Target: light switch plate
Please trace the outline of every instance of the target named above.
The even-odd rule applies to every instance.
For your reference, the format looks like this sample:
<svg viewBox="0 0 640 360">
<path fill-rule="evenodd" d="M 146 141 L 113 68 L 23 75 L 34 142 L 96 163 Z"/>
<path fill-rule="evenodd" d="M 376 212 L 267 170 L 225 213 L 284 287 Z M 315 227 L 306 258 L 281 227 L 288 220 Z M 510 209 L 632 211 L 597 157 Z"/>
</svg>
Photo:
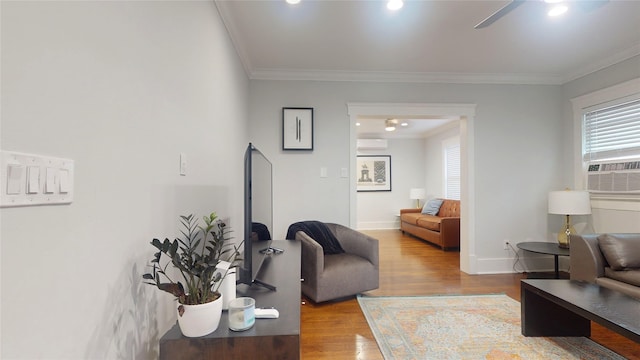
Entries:
<svg viewBox="0 0 640 360">
<path fill-rule="evenodd" d="M 8 207 L 55 204 L 67 204 L 73 202 L 74 168 L 74 161 L 70 159 L 8 151 L 0 151 L 0 185 L 0 207 Z M 67 174 L 63 184 L 60 178 L 60 174 Z M 58 188 L 55 183 L 59 184 Z"/>
</svg>

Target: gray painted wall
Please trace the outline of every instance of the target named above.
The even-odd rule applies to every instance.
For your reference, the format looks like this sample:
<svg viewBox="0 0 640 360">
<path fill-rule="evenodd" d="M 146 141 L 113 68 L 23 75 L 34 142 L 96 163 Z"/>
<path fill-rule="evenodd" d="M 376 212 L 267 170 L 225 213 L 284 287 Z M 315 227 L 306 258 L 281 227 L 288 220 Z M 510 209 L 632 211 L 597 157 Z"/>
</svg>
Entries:
<svg viewBox="0 0 640 360">
<path fill-rule="evenodd" d="M 250 107 L 250 137 L 270 155 L 275 167 L 275 199 L 288 199 L 275 205 L 274 219 L 276 236 L 285 232 L 290 223 L 303 219 L 318 219 L 349 224 L 349 180 L 337 177 L 319 178 L 319 168 L 325 167 L 337 174 L 337 169 L 349 166 L 349 121 L 346 104 L 351 102 L 410 103 L 450 103 L 477 104 L 474 127 L 475 189 L 476 202 L 474 231 L 477 240 L 475 256 L 479 272 L 511 271 L 511 255 L 502 249 L 503 238 L 517 243 L 528 239 L 547 240 L 546 196 L 548 191 L 562 185 L 562 159 L 556 155 L 562 152 L 563 124 L 561 90 L 560 86 L 514 85 L 415 84 L 254 80 L 251 84 Z M 315 150 L 308 153 L 281 151 L 281 107 L 311 107 L 315 108 Z"/>
<path fill-rule="evenodd" d="M 175 303 L 171 295 L 142 284 L 141 276 L 153 254 L 151 239 L 176 236 L 178 215 L 187 212 L 207 213 L 216 210 L 237 232 L 242 233 L 242 159 L 247 140 L 248 80 L 212 2 L 1 2 L 2 39 L 1 149 L 75 159 L 75 200 L 69 205 L 1 209 L 1 359 L 157 359 L 159 338 L 176 322 Z M 179 153 L 188 154 L 188 176 L 179 176 Z"/>
</svg>

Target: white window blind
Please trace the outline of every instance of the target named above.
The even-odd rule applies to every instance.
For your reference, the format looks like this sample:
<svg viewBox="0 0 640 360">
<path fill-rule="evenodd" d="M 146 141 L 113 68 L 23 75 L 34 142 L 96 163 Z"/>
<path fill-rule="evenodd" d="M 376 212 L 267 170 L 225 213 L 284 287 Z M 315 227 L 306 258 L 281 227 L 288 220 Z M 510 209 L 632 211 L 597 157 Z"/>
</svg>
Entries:
<svg viewBox="0 0 640 360">
<path fill-rule="evenodd" d="M 445 174 L 445 198 L 451 199 L 460 200 L 460 186 L 461 182 L 460 163 L 460 146 L 459 141 L 454 144 L 449 143 L 444 146 Z"/>
<path fill-rule="evenodd" d="M 640 99 L 630 101 L 586 112 L 584 115 L 584 149 L 583 160 L 588 161 L 622 158 L 636 156 L 640 156 Z"/>
</svg>

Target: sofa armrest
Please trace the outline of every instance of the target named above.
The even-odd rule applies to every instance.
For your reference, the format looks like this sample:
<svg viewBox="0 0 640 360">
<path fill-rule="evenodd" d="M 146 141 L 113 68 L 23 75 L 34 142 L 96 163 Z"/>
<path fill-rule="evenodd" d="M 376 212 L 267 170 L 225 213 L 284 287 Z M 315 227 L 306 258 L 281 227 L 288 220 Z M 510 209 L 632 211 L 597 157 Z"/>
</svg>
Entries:
<svg viewBox="0 0 640 360">
<path fill-rule="evenodd" d="M 423 210 L 420 208 L 409 208 L 407 209 L 400 209 L 400 214 L 407 213 L 419 213 Z"/>
<path fill-rule="evenodd" d="M 603 277 L 606 262 L 599 248 L 597 234 L 591 234 L 587 235 L 570 235 L 570 279 L 595 283 L 596 278 Z"/>
<path fill-rule="evenodd" d="M 346 253 L 357 255 L 366 259 L 374 265 L 376 269 L 379 267 L 379 245 L 378 240 L 360 232 L 339 224 L 327 224 L 338 240 Z"/>
<path fill-rule="evenodd" d="M 460 217 L 446 217 L 442 218 L 441 217 L 440 232 L 442 247 L 445 248 L 460 247 Z"/>
<path fill-rule="evenodd" d="M 322 246 L 302 231 L 298 231 L 296 234 L 295 239 L 301 241 L 301 276 L 304 281 L 310 284 L 315 282 L 315 276 L 319 276 L 324 270 L 324 255 Z"/>
</svg>

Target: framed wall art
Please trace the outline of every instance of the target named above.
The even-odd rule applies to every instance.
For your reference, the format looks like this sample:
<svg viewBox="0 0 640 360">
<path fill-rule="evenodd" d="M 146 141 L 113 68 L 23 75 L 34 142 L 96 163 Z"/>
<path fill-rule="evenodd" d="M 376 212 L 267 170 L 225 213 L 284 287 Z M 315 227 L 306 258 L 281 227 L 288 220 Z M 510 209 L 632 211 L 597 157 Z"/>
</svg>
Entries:
<svg viewBox="0 0 640 360">
<path fill-rule="evenodd" d="M 313 150 L 313 108 L 283 108 L 283 125 L 282 150 Z"/>
<path fill-rule="evenodd" d="M 357 156 L 357 167 L 356 171 L 357 177 L 357 191 L 360 192 L 385 191 L 391 191 L 391 156 L 385 155 L 375 156 L 365 155 Z"/>
</svg>

